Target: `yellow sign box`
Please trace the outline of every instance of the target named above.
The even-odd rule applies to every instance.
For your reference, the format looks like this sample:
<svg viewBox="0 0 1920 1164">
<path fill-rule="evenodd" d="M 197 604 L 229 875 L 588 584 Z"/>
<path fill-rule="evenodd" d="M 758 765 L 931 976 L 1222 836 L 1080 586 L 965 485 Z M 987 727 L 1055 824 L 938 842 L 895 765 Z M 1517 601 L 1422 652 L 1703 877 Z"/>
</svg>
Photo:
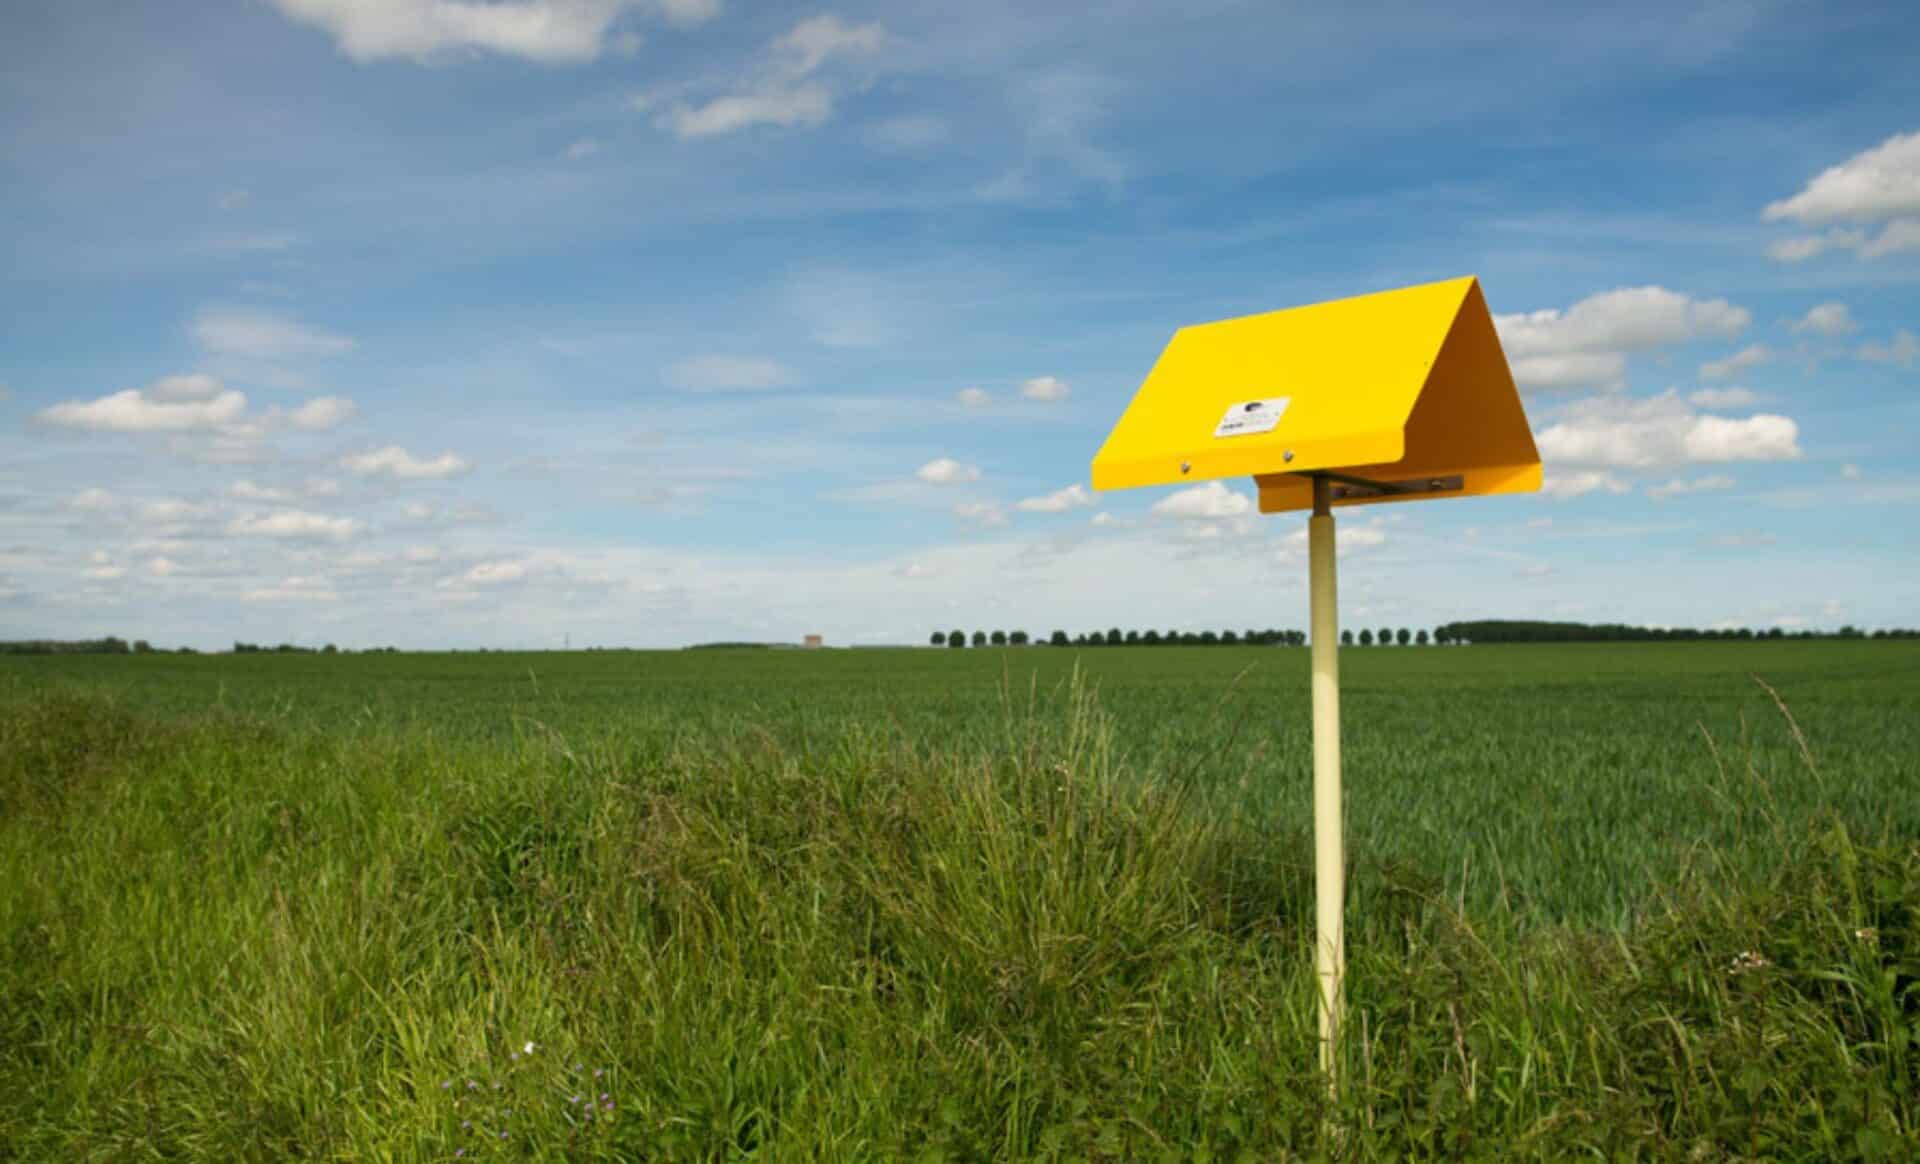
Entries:
<svg viewBox="0 0 1920 1164">
<path fill-rule="evenodd" d="M 1092 486 L 1104 490 L 1248 475 L 1257 479 L 1260 511 L 1272 514 L 1311 506 L 1314 474 L 1332 479 L 1333 506 L 1436 497 L 1534 491 L 1541 485 L 1540 460 L 1478 281 L 1467 277 L 1182 328 L 1175 335 L 1092 462 Z"/>
</svg>

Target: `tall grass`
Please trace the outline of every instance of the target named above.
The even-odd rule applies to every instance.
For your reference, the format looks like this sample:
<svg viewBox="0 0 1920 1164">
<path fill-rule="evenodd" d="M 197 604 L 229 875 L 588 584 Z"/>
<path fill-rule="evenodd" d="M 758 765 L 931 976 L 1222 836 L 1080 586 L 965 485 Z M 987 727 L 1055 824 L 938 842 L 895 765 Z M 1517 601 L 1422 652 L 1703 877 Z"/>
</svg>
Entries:
<svg viewBox="0 0 1920 1164">
<path fill-rule="evenodd" d="M 1355 848 L 1345 1089 L 1332 1108 L 1315 1068 L 1309 835 L 1195 776 L 1202 766 L 1130 760 L 1087 683 L 1003 689 L 997 720 L 959 744 L 873 718 L 793 733 L 747 712 L 665 738 L 559 730 L 527 713 L 498 741 L 379 721 L 327 728 L 218 710 L 155 716 L 94 690 L 33 690 L 0 702 L 0 1152 L 20 1159 L 1042 1159 L 1763 1158 L 1908 1160 L 1920 1153 L 1920 844 L 1885 823 L 1776 811 L 1770 769 L 1737 740 L 1673 740 L 1718 758 L 1709 799 L 1737 819 L 1724 844 L 1697 847 L 1622 926 L 1561 923 L 1447 890 L 1447 868 Z"/>
</svg>

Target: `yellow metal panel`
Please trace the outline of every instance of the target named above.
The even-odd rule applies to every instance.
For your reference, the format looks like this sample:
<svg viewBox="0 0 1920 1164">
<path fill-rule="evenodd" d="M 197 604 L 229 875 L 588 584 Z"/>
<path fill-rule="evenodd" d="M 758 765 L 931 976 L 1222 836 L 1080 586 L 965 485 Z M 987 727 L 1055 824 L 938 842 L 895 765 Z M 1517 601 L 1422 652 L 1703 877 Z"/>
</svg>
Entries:
<svg viewBox="0 0 1920 1164">
<path fill-rule="evenodd" d="M 1461 487 L 1438 492 L 1351 498 L 1340 505 L 1538 489 L 1539 459 L 1477 280 L 1470 277 L 1180 329 L 1093 461 L 1093 486 L 1100 490 L 1256 475 L 1263 513 L 1308 507 L 1311 482 L 1298 474 L 1319 470 L 1387 481 L 1459 476 Z M 1278 423 L 1252 435 L 1215 435 L 1222 422 L 1238 404 L 1286 398 Z"/>
</svg>

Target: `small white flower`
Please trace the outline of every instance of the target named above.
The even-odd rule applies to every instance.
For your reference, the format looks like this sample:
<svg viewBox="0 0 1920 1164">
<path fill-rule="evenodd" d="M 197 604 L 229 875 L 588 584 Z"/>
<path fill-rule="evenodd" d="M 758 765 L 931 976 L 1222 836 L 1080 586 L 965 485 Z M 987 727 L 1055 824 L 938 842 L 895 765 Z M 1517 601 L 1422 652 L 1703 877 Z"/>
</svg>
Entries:
<svg viewBox="0 0 1920 1164">
<path fill-rule="evenodd" d="M 534 1042 L 528 1040 L 523 1047 L 523 1053 L 527 1055 L 531 1055 L 536 1051 L 536 1046 Z"/>
</svg>

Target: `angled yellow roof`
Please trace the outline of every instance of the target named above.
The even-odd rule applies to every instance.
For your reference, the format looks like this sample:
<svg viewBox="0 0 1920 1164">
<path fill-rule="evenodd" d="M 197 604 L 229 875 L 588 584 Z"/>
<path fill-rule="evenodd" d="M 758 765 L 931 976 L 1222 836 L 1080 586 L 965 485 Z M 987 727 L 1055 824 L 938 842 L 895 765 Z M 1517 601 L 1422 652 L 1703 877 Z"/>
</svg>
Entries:
<svg viewBox="0 0 1920 1164">
<path fill-rule="evenodd" d="M 1092 462 L 1092 485 L 1104 490 L 1245 475 L 1256 477 L 1263 513 L 1310 506 L 1312 472 L 1382 482 L 1384 490 L 1353 484 L 1334 490 L 1335 505 L 1430 497 L 1536 490 L 1541 478 L 1539 458 L 1477 279 L 1468 277 L 1183 328 L 1177 332 Z"/>
</svg>

